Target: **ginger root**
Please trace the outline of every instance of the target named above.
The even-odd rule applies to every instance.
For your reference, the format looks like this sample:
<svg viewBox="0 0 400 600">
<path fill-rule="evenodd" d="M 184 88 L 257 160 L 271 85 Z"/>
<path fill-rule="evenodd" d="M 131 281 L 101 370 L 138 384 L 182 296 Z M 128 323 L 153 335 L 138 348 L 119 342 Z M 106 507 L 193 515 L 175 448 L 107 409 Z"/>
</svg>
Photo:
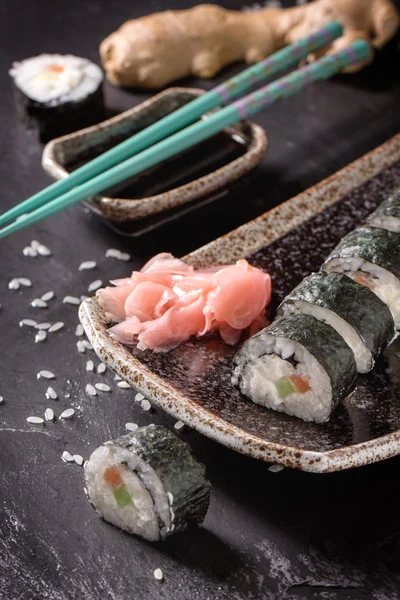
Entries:
<svg viewBox="0 0 400 600">
<path fill-rule="evenodd" d="M 339 20 L 344 26 L 344 35 L 333 43 L 325 52 L 334 52 L 358 38 L 366 39 L 373 47 L 380 48 L 395 35 L 400 19 L 392 0 L 316 0 L 310 3 L 286 9 L 265 9 L 254 12 L 244 12 L 228 10 L 214 5 L 200 5 L 188 10 L 162 12 L 128 21 L 103 41 L 100 47 L 101 58 L 108 78 L 112 83 L 122 86 L 155 89 L 163 87 L 175 80 L 191 75 L 202 78 L 211 78 L 228 64 L 243 60 L 250 64 L 259 61 L 282 47 L 308 35 L 333 20 Z M 366 63 L 354 65 L 350 70 L 357 70 L 363 67 Z"/>
</svg>

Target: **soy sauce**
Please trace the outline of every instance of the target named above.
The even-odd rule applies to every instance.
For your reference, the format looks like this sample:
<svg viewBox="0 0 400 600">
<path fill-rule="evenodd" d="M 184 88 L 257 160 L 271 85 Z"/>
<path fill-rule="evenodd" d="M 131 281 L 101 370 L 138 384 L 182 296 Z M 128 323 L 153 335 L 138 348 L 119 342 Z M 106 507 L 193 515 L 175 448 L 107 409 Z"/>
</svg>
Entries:
<svg viewBox="0 0 400 600">
<path fill-rule="evenodd" d="M 160 194 L 188 183 L 213 172 L 245 154 L 248 148 L 248 141 L 245 136 L 224 131 L 151 168 L 112 188 L 103 192 L 105 196 L 129 199 L 138 199 Z M 99 147 L 85 151 L 71 161 L 65 163 L 65 168 L 69 171 L 74 170 L 111 148 L 126 138 L 120 136 L 118 140 L 114 140 Z"/>
</svg>

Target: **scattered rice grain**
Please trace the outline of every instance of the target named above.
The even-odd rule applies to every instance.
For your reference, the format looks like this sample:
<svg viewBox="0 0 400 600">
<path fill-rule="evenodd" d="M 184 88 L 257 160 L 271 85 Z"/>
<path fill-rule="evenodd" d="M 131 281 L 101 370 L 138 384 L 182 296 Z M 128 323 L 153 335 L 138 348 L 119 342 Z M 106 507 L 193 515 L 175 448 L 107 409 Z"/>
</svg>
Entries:
<svg viewBox="0 0 400 600">
<path fill-rule="evenodd" d="M 121 261 L 128 261 L 132 258 L 131 257 L 128 253 L 125 253 L 117 249 L 115 249 L 111 248 L 106 251 L 105 256 L 108 258 L 114 258 Z"/>
<path fill-rule="evenodd" d="M 174 498 L 172 493 L 168 491 L 167 494 L 170 506 L 171 504 L 172 506 Z"/>
<path fill-rule="evenodd" d="M 114 376 L 114 380 L 116 381 L 120 381 L 123 379 L 118 375 L 117 374 Z"/>
<path fill-rule="evenodd" d="M 0 396 L 0 405 L 4 403 L 4 399 L 3 396 Z"/>
<path fill-rule="evenodd" d="M 31 416 L 26 419 L 26 420 L 28 423 L 37 425 L 42 424 L 44 423 L 44 419 L 40 417 L 32 416 Z"/>
<path fill-rule="evenodd" d="M 80 324 L 78 324 L 75 331 L 75 335 L 79 337 L 84 335 L 84 329 L 82 325 Z"/>
<path fill-rule="evenodd" d="M 55 415 L 53 409 L 49 408 L 47 408 L 44 413 L 46 421 L 51 422 L 53 422 L 55 419 Z"/>
<path fill-rule="evenodd" d="M 107 367 L 106 366 L 104 363 L 100 363 L 97 367 L 97 369 L 96 369 L 98 374 L 102 374 L 105 373 Z"/>
<path fill-rule="evenodd" d="M 28 246 L 23 249 L 23 255 L 29 257 L 37 257 L 37 251 L 31 247 Z"/>
<path fill-rule="evenodd" d="M 51 323 L 45 322 L 41 322 L 43 323 L 38 323 L 35 327 L 36 329 L 41 330 L 46 330 L 50 328 L 51 327 Z"/>
<path fill-rule="evenodd" d="M 46 379 L 55 379 L 55 374 L 48 370 L 41 370 L 37 375 L 37 379 L 43 378 Z"/>
<path fill-rule="evenodd" d="M 19 280 L 16 278 L 15 278 L 11 280 L 8 285 L 9 290 L 18 290 L 20 286 Z"/>
<path fill-rule="evenodd" d="M 79 266 L 79 271 L 88 270 L 90 270 L 96 268 L 97 264 L 95 261 L 83 261 Z"/>
<path fill-rule="evenodd" d="M 45 394 L 46 398 L 48 399 L 57 400 L 58 398 L 57 392 L 51 387 L 49 386 Z"/>
<path fill-rule="evenodd" d="M 146 399 L 141 401 L 141 406 L 143 410 L 148 411 L 151 409 L 151 403 Z"/>
<path fill-rule="evenodd" d="M 65 462 L 73 462 L 74 460 L 73 456 L 67 451 L 64 451 L 62 454 L 61 459 Z"/>
<path fill-rule="evenodd" d="M 76 454 L 72 457 L 73 459 L 77 465 L 82 466 L 84 462 L 83 456 Z"/>
<path fill-rule="evenodd" d="M 161 581 L 165 578 L 164 577 L 162 570 L 159 568 L 158 568 L 154 570 L 154 578 L 159 581 Z"/>
<path fill-rule="evenodd" d="M 74 414 L 75 416 L 75 410 L 72 408 L 70 408 L 63 411 L 60 416 L 60 419 L 67 420 L 73 418 Z"/>
<path fill-rule="evenodd" d="M 138 401 L 139 402 L 145 399 L 145 396 L 143 394 L 139 393 L 138 392 L 135 396 L 135 401 Z"/>
<path fill-rule="evenodd" d="M 86 351 L 86 348 L 82 340 L 79 340 L 76 344 L 78 352 L 83 353 L 87 352 Z"/>
<path fill-rule="evenodd" d="M 37 322 L 35 320 L 29 319 L 23 319 L 19 322 L 19 326 L 21 327 L 24 326 L 31 327 L 35 327 L 37 326 Z"/>
<path fill-rule="evenodd" d="M 126 389 L 131 388 L 130 384 L 128 382 L 124 381 L 119 381 L 117 384 L 118 387 L 122 389 Z"/>
<path fill-rule="evenodd" d="M 32 240 L 30 244 L 30 246 L 32 249 L 37 251 L 41 245 L 37 240 Z"/>
<path fill-rule="evenodd" d="M 47 308 L 47 306 L 48 306 L 46 302 L 39 298 L 35 298 L 31 303 L 31 306 L 35 308 Z"/>
<path fill-rule="evenodd" d="M 98 279 L 90 283 L 88 287 L 88 292 L 92 292 L 96 291 L 100 288 L 102 287 L 103 283 L 102 281 Z"/>
<path fill-rule="evenodd" d="M 269 471 L 273 473 L 275 473 L 279 472 L 285 468 L 281 465 L 275 464 L 269 467 L 268 470 Z"/>
<path fill-rule="evenodd" d="M 65 304 L 76 305 L 76 306 L 80 305 L 81 302 L 79 298 L 77 297 L 71 296 L 67 296 L 63 298 L 63 303 Z"/>
<path fill-rule="evenodd" d="M 137 430 L 138 429 L 138 425 L 134 423 L 130 422 L 129 422 L 125 424 L 125 427 L 127 430 L 132 432 Z"/>
<path fill-rule="evenodd" d="M 17 279 L 21 285 L 25 287 L 32 287 L 32 282 L 29 278 L 21 277 Z"/>
<path fill-rule="evenodd" d="M 85 349 L 89 350 L 93 350 L 93 348 L 89 341 L 87 340 L 82 340 L 82 343 L 85 348 Z"/>
<path fill-rule="evenodd" d="M 37 249 L 38 254 L 42 256 L 50 256 L 51 254 L 51 253 L 50 249 L 46 246 L 42 244 L 40 244 Z"/>
<path fill-rule="evenodd" d="M 174 425 L 174 427 L 176 430 L 180 430 L 186 425 L 183 422 L 178 420 Z"/>
<path fill-rule="evenodd" d="M 101 383 L 96 383 L 95 386 L 96 389 L 103 392 L 111 392 L 111 388 L 107 384 Z"/>
<path fill-rule="evenodd" d="M 49 291 L 47 292 L 41 296 L 41 299 L 46 302 L 47 302 L 53 299 L 55 295 L 56 294 L 52 291 Z"/>
<path fill-rule="evenodd" d="M 51 326 L 48 331 L 52 333 L 58 331 L 64 327 L 64 323 L 62 322 L 57 322 L 52 325 Z"/>
<path fill-rule="evenodd" d="M 36 335 L 35 338 L 35 343 L 39 343 L 45 341 L 47 337 L 47 334 L 45 330 L 39 330 Z"/>
<path fill-rule="evenodd" d="M 92 385 L 91 384 L 87 384 L 86 387 L 86 391 L 89 395 L 93 396 L 97 396 L 97 392 L 96 388 Z"/>
<path fill-rule="evenodd" d="M 86 371 L 89 372 L 93 372 L 94 368 L 94 364 L 92 360 L 88 360 L 86 364 Z"/>
</svg>

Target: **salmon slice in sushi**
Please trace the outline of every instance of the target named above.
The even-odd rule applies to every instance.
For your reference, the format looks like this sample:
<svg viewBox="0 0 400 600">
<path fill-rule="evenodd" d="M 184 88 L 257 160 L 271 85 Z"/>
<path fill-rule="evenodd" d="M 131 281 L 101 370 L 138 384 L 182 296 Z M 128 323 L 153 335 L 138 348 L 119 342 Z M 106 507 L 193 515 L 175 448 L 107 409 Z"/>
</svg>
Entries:
<svg viewBox="0 0 400 600">
<path fill-rule="evenodd" d="M 210 493 L 210 485 L 205 476 L 205 469 L 192 455 L 189 446 L 164 427 L 150 425 L 102 445 L 93 452 L 85 466 L 86 493 L 92 505 L 103 519 L 128 532 L 142 537 L 150 541 L 156 541 L 164 539 L 175 531 L 182 531 L 192 524 L 202 523 L 208 508 Z"/>
<path fill-rule="evenodd" d="M 295 313 L 308 314 L 328 324 L 335 329 L 353 351 L 357 365 L 358 372 L 365 373 L 372 369 L 376 359 L 386 346 L 392 342 L 396 334 L 393 318 L 386 304 L 368 288 L 363 286 L 341 273 L 315 273 L 304 279 L 284 300 L 278 310 L 278 315 L 289 315 Z"/>
<path fill-rule="evenodd" d="M 400 187 L 370 215 L 366 221 L 367 226 L 377 227 L 393 232 L 400 233 Z"/>
<path fill-rule="evenodd" d="M 322 270 L 326 272 L 342 272 L 358 283 L 367 287 L 372 291 L 389 307 L 395 323 L 396 329 L 400 330 L 400 233 L 374 227 L 366 226 L 356 229 L 343 238 L 329 256 L 323 265 Z"/>
<path fill-rule="evenodd" d="M 298 417 L 306 421 L 326 422 L 341 399 L 352 391 L 357 374 L 357 367 L 352 350 L 334 328 L 310 315 L 298 313 L 281 318 L 245 342 L 235 357 L 236 366 L 233 377 L 233 383 L 239 386 L 241 392 L 254 402 L 274 410 Z"/>
</svg>

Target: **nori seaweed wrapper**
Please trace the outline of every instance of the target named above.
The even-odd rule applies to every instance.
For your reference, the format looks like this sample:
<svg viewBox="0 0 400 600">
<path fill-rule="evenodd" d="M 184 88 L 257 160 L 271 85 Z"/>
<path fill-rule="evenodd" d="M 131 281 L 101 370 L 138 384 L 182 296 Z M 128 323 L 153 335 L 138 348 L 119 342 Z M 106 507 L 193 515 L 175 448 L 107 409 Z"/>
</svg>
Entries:
<svg viewBox="0 0 400 600">
<path fill-rule="evenodd" d="M 322 270 L 328 270 L 329 264 L 333 259 L 359 258 L 382 268 L 390 272 L 400 280 L 400 233 L 385 230 L 373 227 L 365 226 L 355 229 L 343 238 L 331 253 L 322 266 Z"/>
<path fill-rule="evenodd" d="M 330 310 L 336 314 L 353 327 L 375 359 L 395 337 L 395 328 L 393 318 L 388 307 L 379 297 L 366 287 L 359 284 L 342 273 L 315 273 L 304 279 L 283 301 L 279 309 L 286 303 L 301 301 Z"/>
<path fill-rule="evenodd" d="M 377 209 L 367 218 L 366 224 L 368 225 L 369 221 L 377 217 L 393 217 L 400 220 L 400 187 L 387 199 L 379 205 Z"/>
<path fill-rule="evenodd" d="M 163 484 L 166 491 L 171 493 L 173 497 L 172 507 L 174 514 L 174 532 L 185 530 L 192 524 L 198 524 L 203 521 L 208 509 L 210 497 L 210 484 L 206 478 L 205 467 L 194 458 L 189 445 L 163 426 L 154 426 L 150 425 L 139 429 L 110 442 L 130 451 L 137 455 L 154 469 Z"/>
<path fill-rule="evenodd" d="M 101 80 L 98 88 L 81 100 L 77 101 L 68 101 L 55 105 L 44 104 L 31 99 L 15 85 L 15 93 L 18 111 L 21 119 L 26 127 L 31 130 L 37 131 L 41 142 L 45 143 L 52 139 L 81 129 L 95 124 L 105 119 L 104 94 Z"/>
</svg>

